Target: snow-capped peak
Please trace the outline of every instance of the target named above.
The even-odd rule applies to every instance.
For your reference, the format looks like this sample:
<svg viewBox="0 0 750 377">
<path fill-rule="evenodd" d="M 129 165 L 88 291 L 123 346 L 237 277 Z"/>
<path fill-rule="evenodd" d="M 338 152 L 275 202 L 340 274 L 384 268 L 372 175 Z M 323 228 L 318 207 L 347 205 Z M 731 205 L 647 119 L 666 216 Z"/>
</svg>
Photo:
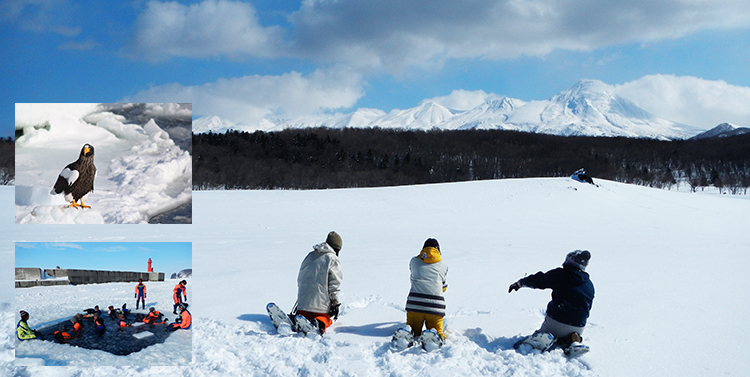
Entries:
<svg viewBox="0 0 750 377">
<path fill-rule="evenodd" d="M 609 136 L 639 137 L 662 139 L 682 139 L 699 132 L 690 126 L 679 124 L 658 117 L 639 107 L 629 100 L 617 94 L 613 87 L 599 80 L 584 79 L 547 100 L 526 102 L 508 97 L 493 97 L 471 109 L 463 111 L 450 109 L 434 101 L 425 101 L 413 108 L 393 110 L 387 113 L 377 109 L 358 109 L 351 113 L 309 117 L 300 119 L 268 121 L 254 127 L 234 125 L 229 122 L 222 123 L 212 117 L 204 121 L 198 120 L 194 122 L 194 132 L 224 132 L 228 129 L 269 131 L 287 128 L 324 127 L 340 128 L 351 127 L 359 128 L 372 127 L 403 129 L 499 129 L 562 135 Z"/>
</svg>

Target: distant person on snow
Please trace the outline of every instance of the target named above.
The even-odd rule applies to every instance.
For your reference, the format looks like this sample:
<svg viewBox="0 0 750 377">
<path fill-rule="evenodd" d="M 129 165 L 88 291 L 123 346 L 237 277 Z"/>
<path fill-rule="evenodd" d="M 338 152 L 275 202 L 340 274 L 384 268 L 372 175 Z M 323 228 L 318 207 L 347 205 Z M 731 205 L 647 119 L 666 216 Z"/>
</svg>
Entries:
<svg viewBox="0 0 750 377">
<path fill-rule="evenodd" d="M 407 316 L 406 323 L 411 327 L 414 338 L 418 338 L 422 332 L 423 325 L 428 329 L 435 329 L 441 337 L 445 338 L 443 331 L 443 322 L 446 307 L 443 295 L 447 288 L 446 278 L 448 270 L 447 264 L 442 260 L 439 243 L 435 238 L 428 238 L 419 254 L 411 259 L 409 263 L 411 286 L 406 305 Z"/>
<path fill-rule="evenodd" d="M 171 324 L 167 329 L 169 331 L 175 331 L 179 329 L 190 329 L 192 320 L 190 312 L 187 309 L 188 305 L 184 303 L 179 305 L 180 313 L 179 317 L 175 319 L 175 323 Z"/>
<path fill-rule="evenodd" d="M 297 279 L 298 289 L 296 313 L 308 319 L 313 325 L 318 327 L 321 334 L 338 318 L 340 303 L 338 297 L 343 276 L 338 256 L 343 244 L 342 239 L 334 230 L 328 234 L 325 242 L 315 245 L 310 253 L 306 257 L 301 264 Z"/>
<path fill-rule="evenodd" d="M 20 319 L 17 325 L 17 338 L 20 340 L 25 341 L 23 340 L 38 339 L 36 338 L 43 339 L 42 334 L 30 328 L 27 322 L 30 316 L 28 312 L 21 310 L 20 313 Z"/>
<path fill-rule="evenodd" d="M 552 298 L 547 307 L 545 319 L 540 328 L 533 334 L 544 333 L 552 334 L 559 346 L 567 347 L 573 343 L 582 343 L 582 334 L 591 310 L 594 297 L 594 286 L 585 270 L 588 265 L 591 255 L 588 250 L 576 250 L 567 254 L 563 266 L 546 272 L 539 272 L 535 274 L 521 279 L 509 286 L 508 292 L 516 291 L 523 287 L 539 289 L 552 289 Z"/>
<path fill-rule="evenodd" d="M 591 183 L 589 184 L 595 185 L 592 178 L 588 175 L 586 174 L 585 170 L 582 168 L 578 170 L 572 175 L 572 178 L 581 182 Z"/>
<path fill-rule="evenodd" d="M 176 310 L 177 310 L 178 306 L 183 303 L 183 296 L 185 301 L 187 301 L 186 288 L 187 280 L 182 280 L 174 287 L 173 292 L 173 298 L 174 302 L 173 311 L 174 314 L 178 314 Z"/>
<path fill-rule="evenodd" d="M 136 309 L 140 308 L 139 307 L 139 303 L 142 302 L 143 308 L 144 309 L 145 309 L 146 287 L 143 283 L 141 278 L 138 278 L 138 283 L 135 287 L 135 296 L 134 296 L 136 300 Z"/>
</svg>

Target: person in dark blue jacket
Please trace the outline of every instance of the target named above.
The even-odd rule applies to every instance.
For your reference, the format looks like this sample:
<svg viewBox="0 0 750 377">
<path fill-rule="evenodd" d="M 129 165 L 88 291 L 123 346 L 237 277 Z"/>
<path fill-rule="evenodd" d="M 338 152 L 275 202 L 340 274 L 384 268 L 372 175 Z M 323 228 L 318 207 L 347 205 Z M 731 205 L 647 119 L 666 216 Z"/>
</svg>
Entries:
<svg viewBox="0 0 750 377">
<path fill-rule="evenodd" d="M 588 319 L 594 298 L 594 286 L 585 270 L 588 265 L 591 255 L 588 250 L 576 250 L 567 254 L 562 267 L 545 272 L 539 272 L 535 274 L 521 279 L 511 285 L 508 292 L 516 291 L 523 287 L 539 289 L 552 289 L 552 300 L 548 303 L 545 319 L 541 327 L 535 333 L 549 333 L 553 335 L 558 344 L 569 345 L 574 342 L 582 342 L 582 334 Z"/>
</svg>

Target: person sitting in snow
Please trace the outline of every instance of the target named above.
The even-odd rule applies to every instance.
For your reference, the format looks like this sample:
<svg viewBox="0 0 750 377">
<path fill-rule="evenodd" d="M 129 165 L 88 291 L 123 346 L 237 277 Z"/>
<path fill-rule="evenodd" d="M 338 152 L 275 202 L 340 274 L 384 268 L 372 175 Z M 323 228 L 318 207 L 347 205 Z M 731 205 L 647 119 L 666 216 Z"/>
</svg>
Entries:
<svg viewBox="0 0 750 377">
<path fill-rule="evenodd" d="M 560 346 L 566 347 L 574 343 L 582 343 L 582 334 L 591 310 L 594 297 L 594 286 L 585 270 L 588 265 L 591 255 L 588 250 L 576 250 L 567 254 L 563 266 L 546 272 L 539 272 L 521 279 L 510 285 L 508 292 L 516 291 L 523 287 L 539 289 L 552 289 L 552 298 L 547 307 L 545 319 L 541 326 L 534 334 L 548 333 L 552 335 Z"/>
<path fill-rule="evenodd" d="M 342 239 L 335 231 L 330 231 L 325 242 L 315 245 L 312 251 L 308 254 L 301 264 L 297 279 L 298 287 L 296 313 L 308 319 L 322 334 L 338 317 L 340 305 L 338 298 L 343 277 L 340 262 L 338 256 L 343 244 Z"/>
<path fill-rule="evenodd" d="M 43 339 L 42 334 L 30 328 L 27 322 L 30 316 L 28 312 L 21 310 L 20 313 L 20 319 L 17 325 L 17 338 L 22 341 L 26 340 L 37 339 Z"/>
<path fill-rule="evenodd" d="M 447 288 L 446 278 L 449 266 L 442 260 L 439 243 L 435 238 L 428 238 L 419 254 L 411 259 L 409 264 L 411 285 L 406 305 L 407 316 L 406 321 L 411 328 L 413 337 L 417 338 L 422 334 L 423 325 L 428 329 L 435 329 L 441 337 L 445 338 L 443 331 L 443 321 L 445 314 L 445 301 L 443 295 Z"/>
<path fill-rule="evenodd" d="M 167 329 L 169 331 L 175 331 L 179 329 L 190 329 L 192 320 L 190 312 L 187 310 L 188 304 L 183 303 L 178 306 L 179 310 L 180 308 L 180 313 L 178 318 L 176 318 L 175 323 L 171 324 Z"/>
<path fill-rule="evenodd" d="M 187 301 L 186 288 L 187 280 L 182 280 L 174 287 L 173 292 L 173 298 L 174 302 L 173 311 L 174 314 L 178 314 L 176 311 L 179 305 L 183 303 L 183 295 L 184 297 L 184 301 Z"/>
</svg>

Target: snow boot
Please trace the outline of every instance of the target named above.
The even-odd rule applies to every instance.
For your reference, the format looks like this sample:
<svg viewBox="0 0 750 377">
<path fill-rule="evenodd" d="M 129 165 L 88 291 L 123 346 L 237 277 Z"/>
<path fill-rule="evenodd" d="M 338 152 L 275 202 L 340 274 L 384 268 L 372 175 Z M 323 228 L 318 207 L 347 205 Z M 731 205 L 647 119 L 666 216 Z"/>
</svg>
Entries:
<svg viewBox="0 0 750 377">
<path fill-rule="evenodd" d="M 291 335 L 295 331 L 295 326 L 293 322 L 288 315 L 283 312 L 275 303 L 269 303 L 266 308 L 273 325 L 277 330 L 279 334 L 287 335 Z"/>
<path fill-rule="evenodd" d="M 406 326 L 398 329 L 396 331 L 392 337 L 391 343 L 391 347 L 396 350 L 400 351 L 410 347 L 414 344 L 414 340 L 411 327 L 407 324 Z"/>
<path fill-rule="evenodd" d="M 526 344 L 537 350 L 544 352 L 550 349 L 555 343 L 555 339 L 553 335 L 549 333 L 543 332 L 536 332 L 523 340 L 521 344 Z"/>
<path fill-rule="evenodd" d="M 423 332 L 420 337 L 420 343 L 422 344 L 422 348 L 427 352 L 431 352 L 442 347 L 443 343 L 443 340 L 439 333 L 434 329 L 430 329 Z"/>
<path fill-rule="evenodd" d="M 573 342 L 570 346 L 564 349 L 564 354 L 569 357 L 572 358 L 578 357 L 590 351 L 589 346 L 577 342 Z"/>
<path fill-rule="evenodd" d="M 307 336 L 315 335 L 322 336 L 322 334 L 316 320 L 315 319 L 316 324 L 314 324 L 302 315 L 297 315 L 295 318 L 295 322 L 299 331 L 303 333 Z"/>
</svg>

